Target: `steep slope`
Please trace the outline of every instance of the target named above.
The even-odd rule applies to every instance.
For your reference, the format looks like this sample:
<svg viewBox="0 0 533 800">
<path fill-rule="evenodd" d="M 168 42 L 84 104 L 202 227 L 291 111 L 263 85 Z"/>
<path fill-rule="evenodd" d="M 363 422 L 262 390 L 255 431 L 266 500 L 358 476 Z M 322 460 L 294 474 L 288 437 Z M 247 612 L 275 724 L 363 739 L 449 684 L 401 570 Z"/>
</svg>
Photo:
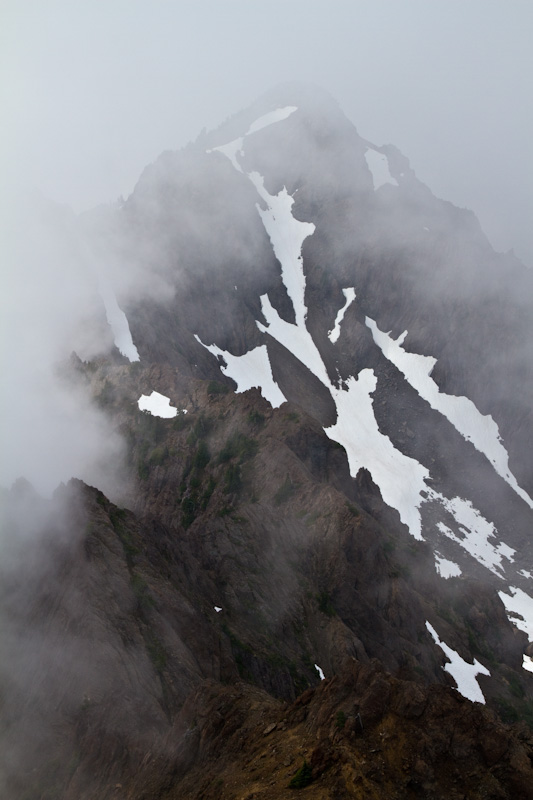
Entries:
<svg viewBox="0 0 533 800">
<path fill-rule="evenodd" d="M 512 259 L 493 253 L 473 216 L 433 197 L 416 179 L 403 158 L 392 148 L 377 148 L 362 140 L 329 98 L 315 98 L 292 90 L 269 97 L 181 154 L 167 155 L 148 170 L 118 217 L 129 251 L 121 256 L 170 283 L 171 300 L 133 302 L 127 309 L 133 336 L 146 360 L 169 363 L 196 377 L 221 378 L 214 355 L 240 392 L 256 384 L 275 408 L 285 399 L 304 407 L 348 453 L 352 478 L 364 467 L 415 538 L 427 537 L 441 556 L 455 562 L 463 572 L 492 580 L 494 574 L 513 611 L 512 593 L 528 592 L 532 485 L 529 446 L 532 435 L 528 393 L 533 368 L 527 343 L 531 338 L 531 274 Z"/>
<path fill-rule="evenodd" d="M 122 208 L 100 210 L 80 220 L 80 246 L 87 258 L 108 266 L 107 309 L 115 300 L 126 315 L 114 339 L 123 349 L 86 363 L 72 356 L 67 376 L 104 410 L 127 444 L 129 487 L 118 506 L 99 491 L 74 480 L 46 502 L 21 483 L 7 496 L 3 529 L 9 555 L 2 569 L 0 621 L 7 654 L 0 672 L 1 789 L 11 798 L 281 797 L 305 758 L 310 764 L 311 797 L 453 797 L 528 797 L 533 741 L 523 721 L 533 722 L 533 678 L 522 666 L 531 628 L 531 412 L 526 401 L 531 375 L 531 276 L 521 265 L 492 251 L 473 216 L 431 196 L 394 147 L 378 148 L 361 139 L 330 98 L 292 87 L 275 92 L 179 153 L 166 153 L 146 171 Z M 148 412 L 152 390 L 170 399 L 162 418 Z"/>
<path fill-rule="evenodd" d="M 271 747 L 282 747 L 284 765 L 269 792 L 281 792 L 306 757 L 312 765 L 317 791 L 347 785 L 348 796 L 390 796 L 390 784 L 399 780 L 405 796 L 422 784 L 448 789 L 468 772 L 473 787 L 489 765 L 494 796 L 521 796 L 516 788 L 530 779 L 526 756 L 532 743 L 524 731 L 514 733 L 478 710 L 475 724 L 460 721 L 466 712 L 456 691 L 443 695 L 434 684 L 455 684 L 442 668 L 445 658 L 428 633 L 427 620 L 462 658 L 490 664 L 490 677 L 477 676 L 486 700 L 512 720 L 531 708 L 520 664 L 526 639 L 510 626 L 496 592 L 466 579 L 445 582 L 433 571 L 431 550 L 406 534 L 378 524 L 362 506 L 380 506 L 379 494 L 369 481 L 353 482 L 348 475 L 344 455 L 303 411 L 287 405 L 273 412 L 256 391 L 234 397 L 218 383 L 183 379 L 167 369 L 165 382 L 176 381 L 188 413 L 166 420 L 136 411 L 135 399 L 144 384 L 155 380 L 154 370 L 103 363 L 89 370 L 93 382 L 131 444 L 131 461 L 138 473 L 135 511 L 117 508 L 98 491 L 75 482 L 56 495 L 59 512 L 21 486 L 13 490 L 5 529 L 13 536 L 20 505 L 46 525 L 32 540 L 37 563 L 27 565 L 24 547 L 2 580 L 2 641 L 9 641 L 10 663 L 4 663 L 2 678 L 2 728 L 5 787 L 8 796 L 117 797 L 145 797 L 235 796 L 234 791 L 269 786 L 277 761 Z M 318 693 L 311 716 L 322 744 L 287 706 L 307 687 L 320 685 L 320 669 L 327 677 L 346 674 L 340 683 Z M 428 704 L 451 738 L 437 745 L 420 708 Z M 448 784 L 439 777 L 455 754 L 458 723 L 463 727 L 463 756 Z M 394 738 L 383 763 L 374 763 L 375 740 L 388 730 Z M 364 720 L 355 763 L 344 747 L 344 735 L 359 737 L 357 713 Z M 400 732 L 403 705 L 414 695 L 416 708 L 408 731 Z M 270 721 L 278 723 L 283 746 L 265 742 Z M 361 686 L 352 685 L 354 665 L 368 665 Z M 338 714 L 352 720 L 344 734 L 338 730 Z M 244 778 L 249 765 L 258 763 L 259 774 Z M 361 772 L 360 757 L 375 765 Z M 383 669 L 401 681 L 392 684 Z M 31 578 L 31 592 L 21 580 Z M 240 682 L 258 687 L 256 694 Z M 367 689 L 376 680 L 381 689 Z"/>
</svg>

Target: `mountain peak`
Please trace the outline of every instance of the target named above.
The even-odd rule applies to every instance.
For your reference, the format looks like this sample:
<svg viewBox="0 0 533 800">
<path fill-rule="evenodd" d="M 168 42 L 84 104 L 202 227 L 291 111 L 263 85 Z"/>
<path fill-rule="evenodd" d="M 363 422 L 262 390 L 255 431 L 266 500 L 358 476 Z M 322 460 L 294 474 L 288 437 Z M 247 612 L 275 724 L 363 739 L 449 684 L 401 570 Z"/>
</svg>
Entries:
<svg viewBox="0 0 533 800">
<path fill-rule="evenodd" d="M 533 740 L 525 728 L 504 725 L 519 720 L 532 725 L 533 553 L 532 415 L 529 400 L 533 391 L 531 277 L 526 270 L 493 252 L 470 214 L 438 199 L 419 183 L 397 150 L 364 141 L 328 95 L 305 85 L 279 86 L 182 152 L 165 154 L 145 172 L 128 202 L 100 213 L 83 230 L 84 252 L 100 278 L 100 325 L 105 311 L 117 345 L 132 342 L 124 354 L 69 360 L 72 396 L 90 399 L 94 413 L 122 438 L 125 453 L 122 497 L 72 484 L 79 502 L 34 539 L 33 555 L 1 580 L 1 628 L 9 631 L 9 669 L 0 676 L 4 752 L 16 752 L 24 777 L 6 765 L 6 794 L 17 800 L 31 793 L 28 779 L 67 798 L 107 797 L 119 790 L 131 797 L 231 798 L 263 791 L 273 799 L 305 779 L 310 797 L 351 797 L 354 784 L 376 800 L 419 792 L 450 797 L 459 780 L 470 796 L 525 797 L 531 784 Z M 268 767 L 247 771 L 260 754 Z"/>
</svg>

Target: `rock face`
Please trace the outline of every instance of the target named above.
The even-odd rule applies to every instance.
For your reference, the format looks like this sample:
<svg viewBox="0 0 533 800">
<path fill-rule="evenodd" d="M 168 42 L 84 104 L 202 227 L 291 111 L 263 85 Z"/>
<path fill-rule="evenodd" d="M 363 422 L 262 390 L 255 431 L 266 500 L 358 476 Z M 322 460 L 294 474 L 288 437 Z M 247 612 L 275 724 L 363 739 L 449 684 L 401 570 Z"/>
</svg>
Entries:
<svg viewBox="0 0 533 800">
<path fill-rule="evenodd" d="M 529 797 L 533 778 L 533 688 L 531 675 L 522 668 L 527 620 L 508 616 L 502 600 L 529 590 L 531 559 L 531 412 L 527 400 L 533 373 L 530 350 L 520 345 L 531 337 L 531 277 L 520 264 L 492 252 L 473 215 L 434 198 L 394 148 L 377 148 L 363 141 L 331 100 L 289 89 L 267 97 L 182 152 L 165 154 L 146 171 L 123 208 L 83 220 L 94 247 L 126 265 L 131 274 L 117 293 L 141 360 L 130 365 L 115 352 L 89 363 L 71 359 L 69 377 L 106 412 L 125 441 L 127 489 L 117 501 L 75 479 L 46 502 L 21 481 L 5 496 L 0 594 L 0 626 L 4 653 L 0 665 L 0 793 L 14 800 L 34 798 L 274 798 L 292 796 L 291 781 L 313 798 Z M 155 390 L 167 396 L 179 413 L 168 420 L 138 410 L 137 399 Z M 469 701 L 464 675 L 478 663 L 474 683 L 487 705 Z M 497 422 L 509 464 L 501 456 L 488 414 Z M 406 368 L 405 353 L 434 358 Z M 384 185 L 368 166 L 387 165 Z"/>
</svg>

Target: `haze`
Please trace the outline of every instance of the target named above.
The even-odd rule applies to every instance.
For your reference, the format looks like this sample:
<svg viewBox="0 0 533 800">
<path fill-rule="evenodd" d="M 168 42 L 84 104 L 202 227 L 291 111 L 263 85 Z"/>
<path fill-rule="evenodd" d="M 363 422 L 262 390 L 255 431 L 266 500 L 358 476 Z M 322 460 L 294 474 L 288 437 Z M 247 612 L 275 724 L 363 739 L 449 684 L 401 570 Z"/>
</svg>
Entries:
<svg viewBox="0 0 533 800">
<path fill-rule="evenodd" d="M 74 350 L 85 361 L 111 345 L 100 295 L 107 280 L 120 298 L 162 295 L 170 291 L 163 274 L 139 271 L 131 249 L 124 263 L 80 240 L 76 213 L 129 196 L 144 168 L 166 150 L 179 150 L 206 128 L 210 130 L 281 82 L 305 81 L 328 90 L 365 138 L 376 144 L 391 142 L 401 149 L 436 195 L 475 210 L 496 250 L 514 250 L 533 266 L 530 163 L 531 111 L 524 95 L 531 74 L 530 35 L 533 6 L 519 0 L 509 6 L 499 2 L 352 2 L 313 0 L 273 0 L 269 4 L 241 0 L 157 1 L 115 0 L 105 4 L 57 1 L 3 0 L 0 33 L 0 101 L 3 109 L 0 247 L 6 276 L 0 301 L 3 355 L 0 403 L 4 420 L 0 464 L 0 486 L 8 486 L 22 474 L 44 493 L 75 475 L 115 496 L 121 447 L 102 412 L 56 371 Z M 229 200 L 212 185 L 213 209 L 182 204 L 179 211 L 195 234 L 193 247 L 205 264 L 234 263 L 236 257 L 220 223 L 229 204 L 235 217 L 245 212 L 234 195 Z M 163 243 L 155 236 L 146 263 L 160 264 Z M 36 190 L 57 205 L 37 200 L 27 189 Z M 253 208 L 254 225 L 261 227 Z"/>
<path fill-rule="evenodd" d="M 0 38 L 3 122 L 2 167 L 9 184 L 24 182 L 78 211 L 130 194 L 144 166 L 166 149 L 177 149 L 253 101 L 260 94 L 282 81 L 303 80 L 318 84 L 334 95 L 361 135 L 377 144 L 392 142 L 408 156 L 419 178 L 439 196 L 475 211 L 496 250 L 513 249 L 526 263 L 533 264 L 530 142 L 533 128 L 529 89 L 532 77 L 531 36 L 533 28 L 533 5 L 528 1 L 456 0 L 376 0 L 271 0 L 267 4 L 245 0 L 154 0 L 112 0 L 106 4 L 52 0 L 3 0 Z M 4 190 L 4 200 L 9 203 L 9 190 Z"/>
</svg>

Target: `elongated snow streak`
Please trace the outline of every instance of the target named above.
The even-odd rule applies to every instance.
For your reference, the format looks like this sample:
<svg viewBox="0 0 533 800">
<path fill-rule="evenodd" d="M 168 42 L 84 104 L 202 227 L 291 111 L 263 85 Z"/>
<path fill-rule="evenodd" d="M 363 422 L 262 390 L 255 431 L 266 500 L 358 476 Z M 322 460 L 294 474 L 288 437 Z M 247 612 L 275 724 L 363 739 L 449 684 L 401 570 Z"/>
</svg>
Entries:
<svg viewBox="0 0 533 800">
<path fill-rule="evenodd" d="M 533 598 L 521 589 L 511 586 L 509 588 L 510 595 L 500 590 L 498 593 L 507 611 L 508 616 L 516 627 L 523 631 L 527 634 L 530 641 L 533 640 Z"/>
<path fill-rule="evenodd" d="M 119 306 L 115 294 L 107 280 L 100 274 L 98 280 L 99 292 L 103 300 L 106 313 L 107 320 L 113 332 L 115 345 L 121 353 L 131 362 L 140 361 L 137 349 L 133 342 L 127 318 L 125 314 Z"/>
<path fill-rule="evenodd" d="M 323 671 L 318 664 L 314 664 L 315 668 L 317 671 L 319 675 L 320 681 L 325 680 L 325 675 Z"/>
<path fill-rule="evenodd" d="M 445 664 L 443 669 L 449 673 L 455 681 L 460 694 L 471 701 L 485 704 L 485 699 L 476 677 L 479 673 L 490 677 L 491 673 L 487 668 L 475 659 L 473 664 L 468 663 L 460 655 L 441 640 L 435 630 L 427 620 L 426 627 L 437 645 L 441 648 L 450 663 Z"/>
<path fill-rule="evenodd" d="M 345 303 L 341 309 L 337 313 L 333 329 L 328 332 L 328 337 L 332 343 L 336 343 L 340 335 L 340 327 L 348 308 L 355 298 L 356 296 L 354 288 L 348 288 L 342 290 L 345 297 Z"/>
<path fill-rule="evenodd" d="M 460 524 L 469 525 L 468 531 L 474 534 L 478 528 L 491 525 L 474 508 L 470 514 L 459 498 L 449 501 L 428 486 L 430 475 L 427 468 L 395 448 L 391 440 L 380 431 L 374 413 L 372 396 L 378 382 L 372 369 L 363 369 L 357 377 L 350 377 L 340 389 L 332 384 L 319 351 L 306 326 L 305 281 L 301 252 L 304 240 L 315 232 L 314 224 L 297 220 L 292 215 L 293 200 L 285 187 L 276 195 L 272 195 L 265 189 L 263 177 L 256 172 L 247 175 L 266 207 L 256 206 L 281 268 L 281 277 L 294 308 L 296 323 L 289 323 L 282 319 L 272 305 L 267 295 L 261 296 L 262 311 L 267 325 L 257 322 L 259 330 L 275 339 L 299 360 L 328 390 L 336 405 L 337 419 L 335 424 L 324 430 L 327 436 L 343 446 L 347 452 L 350 473 L 354 478 L 362 467 L 367 468 L 380 489 L 384 502 L 398 511 L 401 520 L 416 539 L 423 539 L 420 505 L 428 499 L 441 502 Z M 228 354 L 213 345 L 207 348 L 215 355 L 222 356 L 227 365 L 221 369 L 236 380 L 241 392 L 247 384 L 240 371 L 245 363 Z M 236 160 L 236 153 L 242 149 L 244 139 L 239 139 L 218 149 L 226 155 L 238 170 L 243 171 Z M 268 400 L 268 391 L 261 382 L 261 391 Z"/>
<path fill-rule="evenodd" d="M 387 156 L 369 147 L 365 153 L 365 158 L 372 175 L 374 187 L 374 192 L 385 184 L 390 184 L 394 186 L 398 186 L 397 182 L 390 173 Z"/>
<path fill-rule="evenodd" d="M 267 294 L 260 297 L 262 311 L 268 326 L 256 321 L 257 326 L 261 332 L 269 334 L 281 344 L 309 369 L 328 389 L 332 388 L 327 372 L 319 352 L 310 334 L 304 324 L 299 326 L 281 319 L 277 311 L 273 308 Z"/>
<path fill-rule="evenodd" d="M 177 408 L 170 406 L 170 399 L 167 397 L 155 391 L 152 391 L 151 395 L 141 395 L 138 401 L 138 408 L 143 411 L 148 411 L 151 415 L 163 418 L 172 418 L 176 416 L 178 412 Z"/>
<path fill-rule="evenodd" d="M 406 352 L 402 347 L 407 331 L 395 340 L 387 333 L 381 332 L 374 321 L 366 316 L 366 323 L 372 333 L 375 343 L 379 346 L 386 358 L 398 368 L 408 382 L 431 407 L 446 417 L 461 435 L 489 460 L 495 470 L 522 499 L 533 509 L 533 499 L 519 486 L 508 465 L 508 454 L 500 438 L 498 426 L 490 415 L 481 414 L 473 402 L 466 397 L 450 395 L 441 392 L 438 386 L 430 376 L 437 360 L 433 357 Z"/>
<path fill-rule="evenodd" d="M 295 219 L 292 214 L 293 197 L 289 195 L 285 187 L 276 195 L 269 195 L 264 186 L 264 179 L 256 171 L 247 175 L 254 185 L 258 193 L 267 205 L 267 210 L 262 209 L 258 204 L 256 207 L 260 216 L 282 270 L 282 279 L 294 308 L 297 327 L 304 328 L 307 311 L 305 304 L 305 278 L 301 252 L 304 240 L 315 232 L 315 227 L 313 223 L 303 222 Z"/>
<path fill-rule="evenodd" d="M 279 407 L 286 399 L 273 377 L 266 345 L 262 345 L 240 356 L 235 356 L 228 352 L 223 350 L 215 345 L 205 345 L 196 334 L 195 339 L 211 353 L 217 357 L 221 357 L 226 362 L 226 366 L 221 366 L 221 371 L 237 383 L 236 393 L 241 393 L 255 387 L 260 389 L 263 397 L 275 408 Z"/>
<path fill-rule="evenodd" d="M 297 106 L 286 106 L 267 113 L 253 122 L 248 129 L 245 135 L 249 135 L 278 122 L 280 122 L 286 119 L 297 110 Z"/>
</svg>

